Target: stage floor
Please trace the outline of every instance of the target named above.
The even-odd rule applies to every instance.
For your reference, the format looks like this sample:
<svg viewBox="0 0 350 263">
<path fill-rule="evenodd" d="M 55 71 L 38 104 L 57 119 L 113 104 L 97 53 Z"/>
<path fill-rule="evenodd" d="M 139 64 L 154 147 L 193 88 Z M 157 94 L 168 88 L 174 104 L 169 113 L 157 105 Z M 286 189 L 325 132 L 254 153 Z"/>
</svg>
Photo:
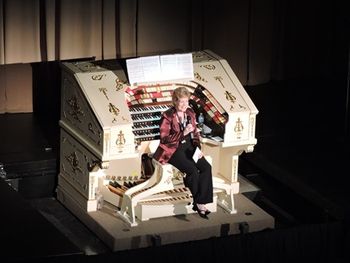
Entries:
<svg viewBox="0 0 350 263">
<path fill-rule="evenodd" d="M 209 214 L 209 220 L 199 217 L 196 213 L 178 216 L 166 217 L 154 219 L 147 221 L 139 221 L 138 227 L 130 227 L 127 223 L 120 218 L 113 207 L 106 205 L 99 211 L 87 213 L 72 199 L 67 195 L 62 192 L 61 202 L 74 214 L 113 251 L 117 251 L 155 246 L 190 241 L 207 239 L 213 237 L 217 237 L 238 234 L 242 231 L 246 233 L 259 231 L 274 228 L 274 218 L 256 205 L 249 199 L 242 194 L 235 195 L 236 208 L 238 212 L 235 214 L 229 214 L 219 207 L 216 213 Z"/>
</svg>

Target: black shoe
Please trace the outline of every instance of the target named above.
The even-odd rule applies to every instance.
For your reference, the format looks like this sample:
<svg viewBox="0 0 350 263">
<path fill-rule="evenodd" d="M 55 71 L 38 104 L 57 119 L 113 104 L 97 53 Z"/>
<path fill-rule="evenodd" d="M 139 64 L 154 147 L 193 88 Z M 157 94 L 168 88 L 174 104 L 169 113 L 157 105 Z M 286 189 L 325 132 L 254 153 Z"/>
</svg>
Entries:
<svg viewBox="0 0 350 263">
<path fill-rule="evenodd" d="M 208 215 L 212 212 L 210 210 L 206 210 L 205 213 L 205 215 Z"/>
<path fill-rule="evenodd" d="M 206 211 L 200 210 L 198 208 L 197 212 L 201 218 L 208 219 L 209 219 L 209 218 L 206 213 Z"/>
<path fill-rule="evenodd" d="M 199 210 L 197 205 L 195 204 L 193 204 L 192 210 L 195 211 L 197 211 L 198 213 Z M 205 215 L 209 215 L 211 212 L 211 211 L 207 209 L 208 210 L 203 211 L 205 212 Z"/>
<path fill-rule="evenodd" d="M 206 216 L 211 213 L 209 210 L 203 211 L 205 210 L 200 210 L 196 204 L 193 204 L 192 210 L 197 212 L 200 216 L 201 217 L 206 219 L 210 219 Z"/>
</svg>

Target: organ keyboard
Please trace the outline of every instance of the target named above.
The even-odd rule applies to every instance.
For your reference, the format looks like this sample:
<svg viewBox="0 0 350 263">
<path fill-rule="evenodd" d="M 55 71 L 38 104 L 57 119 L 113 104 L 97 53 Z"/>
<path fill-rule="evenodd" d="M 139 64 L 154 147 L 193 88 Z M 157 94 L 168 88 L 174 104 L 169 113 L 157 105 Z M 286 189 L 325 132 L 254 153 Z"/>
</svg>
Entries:
<svg viewBox="0 0 350 263">
<path fill-rule="evenodd" d="M 133 86 L 128 83 L 125 70 L 119 60 L 74 62 L 62 63 L 61 136 L 60 169 L 57 192 L 59 201 L 66 203 L 68 196 L 87 212 L 94 211 L 100 206 L 99 201 L 103 200 L 115 206 L 120 217 L 133 226 L 137 226 L 137 220 L 147 220 L 151 218 L 191 213 L 191 192 L 184 186 L 181 173 L 169 164 L 161 165 L 153 160 L 154 173 L 146 175 L 142 156 L 151 155 L 155 150 L 159 142 L 159 123 L 162 113 L 172 106 L 171 92 L 179 86 L 185 86 L 191 92 L 190 105 L 197 114 L 204 114 L 204 125 L 209 128 L 210 133 L 203 131 L 202 148 L 206 158 L 211 162 L 213 171 L 214 201 L 208 208 L 215 213 L 217 204 L 230 213 L 235 213 L 234 197 L 239 191 L 239 183 L 237 179 L 238 157 L 243 151 L 251 152 L 256 144 L 255 133 L 255 121 L 257 110 L 227 62 L 211 51 L 193 52 L 193 61 L 194 75 L 193 79 L 138 84 Z"/>
<path fill-rule="evenodd" d="M 131 117 L 133 122 L 133 126 L 132 126 L 136 141 L 140 142 L 143 141 L 147 141 L 159 139 L 159 124 L 162 112 L 166 110 L 171 107 L 171 104 L 162 104 L 164 105 L 158 104 L 160 105 L 151 105 L 143 107 L 137 106 L 128 108 L 130 109 Z"/>
</svg>

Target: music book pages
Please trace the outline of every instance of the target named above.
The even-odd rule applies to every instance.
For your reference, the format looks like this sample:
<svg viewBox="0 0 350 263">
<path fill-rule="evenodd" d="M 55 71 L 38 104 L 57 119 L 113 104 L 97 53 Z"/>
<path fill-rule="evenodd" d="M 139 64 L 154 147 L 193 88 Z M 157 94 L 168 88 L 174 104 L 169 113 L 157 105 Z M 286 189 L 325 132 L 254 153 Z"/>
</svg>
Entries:
<svg viewBox="0 0 350 263">
<path fill-rule="evenodd" d="M 126 60 L 129 82 L 131 85 L 150 82 L 166 81 L 184 79 L 193 80 L 194 75 L 193 70 L 193 62 L 191 53 L 184 54 L 177 54 L 157 56 L 151 56 L 135 58 Z"/>
<path fill-rule="evenodd" d="M 201 155 L 201 151 L 197 146 L 196 149 L 194 153 L 192 159 L 193 157 L 193 159 L 196 164 L 198 160 Z"/>
</svg>

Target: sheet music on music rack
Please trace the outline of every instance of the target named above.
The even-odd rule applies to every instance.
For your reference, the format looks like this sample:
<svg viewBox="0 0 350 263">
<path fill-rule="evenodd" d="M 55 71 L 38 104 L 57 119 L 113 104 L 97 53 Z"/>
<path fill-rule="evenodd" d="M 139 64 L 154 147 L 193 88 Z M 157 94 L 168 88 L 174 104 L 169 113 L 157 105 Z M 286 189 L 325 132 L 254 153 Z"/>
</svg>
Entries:
<svg viewBox="0 0 350 263">
<path fill-rule="evenodd" d="M 152 82 L 184 79 L 193 80 L 193 66 L 192 53 L 188 53 L 184 54 L 176 54 L 157 56 L 151 56 L 135 58 L 126 60 L 128 74 L 129 78 L 129 82 L 131 85 L 143 83 Z"/>
</svg>

